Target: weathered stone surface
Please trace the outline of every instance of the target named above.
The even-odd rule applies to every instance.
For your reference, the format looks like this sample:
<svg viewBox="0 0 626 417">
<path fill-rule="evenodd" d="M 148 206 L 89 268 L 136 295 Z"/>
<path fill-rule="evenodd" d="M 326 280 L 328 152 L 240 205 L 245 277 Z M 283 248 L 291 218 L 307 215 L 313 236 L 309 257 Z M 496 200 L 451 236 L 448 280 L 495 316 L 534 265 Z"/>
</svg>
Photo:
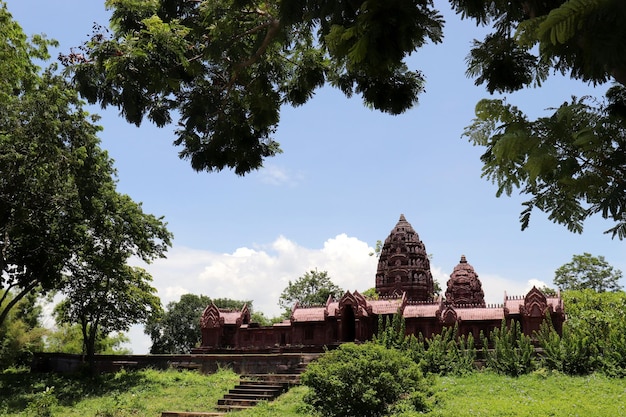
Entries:
<svg viewBox="0 0 626 417">
<path fill-rule="evenodd" d="M 384 242 L 380 255 L 376 277 L 376 291 L 382 296 L 399 296 L 405 293 L 408 300 L 423 301 L 432 301 L 434 293 L 434 285 L 428 257 L 425 246 L 412 226 L 402 214 L 398 222 Z"/>
<path fill-rule="evenodd" d="M 447 290 L 445 294 L 446 301 L 455 306 L 464 306 L 485 307 L 484 294 L 481 283 L 473 267 L 467 261 L 465 256 L 463 255 L 458 265 L 454 269 L 447 283 Z"/>
</svg>

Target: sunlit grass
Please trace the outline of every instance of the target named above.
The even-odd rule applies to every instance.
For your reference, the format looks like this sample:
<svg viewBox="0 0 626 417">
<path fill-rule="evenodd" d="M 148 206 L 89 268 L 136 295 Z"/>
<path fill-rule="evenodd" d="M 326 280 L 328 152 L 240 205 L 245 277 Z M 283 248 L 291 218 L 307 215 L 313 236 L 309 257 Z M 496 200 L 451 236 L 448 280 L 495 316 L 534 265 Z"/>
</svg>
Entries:
<svg viewBox="0 0 626 417">
<path fill-rule="evenodd" d="M 160 417 L 162 411 L 214 411 L 218 400 L 237 383 L 239 377 L 227 369 L 211 375 L 204 375 L 191 371 L 166 371 L 144 370 L 135 372 L 123 372 L 91 378 L 70 377 L 51 374 L 7 373 L 0 375 L 0 416 L 13 417 L 66 417 Z M 462 377 L 438 377 L 434 379 L 433 409 L 427 414 L 405 413 L 401 417 L 427 416 L 438 417 L 512 416 L 519 417 L 541 416 L 568 417 L 626 416 L 626 380 L 613 379 L 598 375 L 571 377 L 556 373 L 539 371 L 532 374 L 514 378 L 501 376 L 486 372 L 478 372 Z M 294 388 L 276 400 L 236 414 L 240 417 L 297 417 L 314 416 L 313 412 L 302 402 L 308 387 L 301 386 Z"/>
</svg>

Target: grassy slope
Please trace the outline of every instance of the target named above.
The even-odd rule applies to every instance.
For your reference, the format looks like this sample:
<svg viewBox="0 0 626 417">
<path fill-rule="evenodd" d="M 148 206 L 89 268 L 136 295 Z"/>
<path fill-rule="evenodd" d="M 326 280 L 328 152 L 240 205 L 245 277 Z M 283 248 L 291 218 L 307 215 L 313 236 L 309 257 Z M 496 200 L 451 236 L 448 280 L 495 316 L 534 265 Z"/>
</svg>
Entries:
<svg viewBox="0 0 626 417">
<path fill-rule="evenodd" d="M 238 376 L 226 370 L 209 376 L 188 372 L 169 371 L 165 372 L 143 371 L 135 373 L 123 373 L 113 376 L 104 376 L 95 380 L 25 374 L 11 375 L 0 375 L 0 415 L 6 417 L 37 415 L 44 416 L 45 392 L 46 387 L 54 386 L 54 396 L 59 399 L 59 405 L 52 408 L 51 416 L 120 417 L 135 416 L 158 417 L 163 410 L 192 411 L 211 411 L 221 396 L 237 382 Z M 442 377 L 435 380 L 434 388 L 436 405 L 427 416 L 473 416 L 586 416 L 626 416 L 626 380 L 610 379 L 597 375 L 585 377 L 569 377 L 557 374 L 536 373 L 518 378 L 509 378 L 486 373 L 476 373 L 462 378 Z M 311 416 L 310 412 L 301 401 L 308 388 L 296 387 L 276 401 L 260 405 L 250 410 L 238 413 L 238 417 L 268 417 L 273 416 L 290 417 Z M 402 417 L 412 417 L 408 413 Z"/>
</svg>

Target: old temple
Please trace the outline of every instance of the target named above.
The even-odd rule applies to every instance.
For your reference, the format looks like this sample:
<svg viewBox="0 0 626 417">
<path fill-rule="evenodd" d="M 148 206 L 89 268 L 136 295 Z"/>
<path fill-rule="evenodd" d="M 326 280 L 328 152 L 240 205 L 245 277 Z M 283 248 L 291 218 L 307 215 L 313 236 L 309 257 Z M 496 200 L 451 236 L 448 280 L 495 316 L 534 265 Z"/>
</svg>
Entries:
<svg viewBox="0 0 626 417">
<path fill-rule="evenodd" d="M 247 307 L 237 311 L 221 310 L 212 304 L 206 307 L 201 317 L 202 345 L 196 352 L 209 352 L 223 349 L 250 350 L 279 349 L 320 349 L 345 342 L 371 340 L 376 333 L 380 316 L 402 315 L 405 321 L 407 334 L 421 334 L 427 337 L 440 333 L 444 327 L 458 325 L 460 334 L 472 334 L 477 341 L 481 331 L 487 333 L 501 325 L 502 320 L 519 322 L 524 333 L 532 336 L 548 314 L 556 330 L 560 332 L 565 317 L 560 293 L 551 298 L 534 287 L 526 294 L 519 296 L 504 295 L 503 305 L 486 305 L 482 285 L 476 272 L 463 255 L 450 275 L 444 295 L 435 296 L 434 283 L 425 246 L 409 222 L 401 215 L 399 220 L 384 242 L 381 250 L 375 279 L 376 299 L 366 298 L 357 291 L 348 291 L 339 299 L 329 298 L 324 305 L 314 306 L 295 305 L 288 320 L 269 326 L 261 326 L 250 321 L 250 313 Z"/>
</svg>

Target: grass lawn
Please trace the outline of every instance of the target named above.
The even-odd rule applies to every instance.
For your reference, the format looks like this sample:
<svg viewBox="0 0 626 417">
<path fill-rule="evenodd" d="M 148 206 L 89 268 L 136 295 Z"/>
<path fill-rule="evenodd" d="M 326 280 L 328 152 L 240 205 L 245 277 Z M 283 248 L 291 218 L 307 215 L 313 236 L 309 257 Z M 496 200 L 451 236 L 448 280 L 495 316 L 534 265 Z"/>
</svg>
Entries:
<svg viewBox="0 0 626 417">
<path fill-rule="evenodd" d="M 203 375 L 187 371 L 146 371 L 124 372 L 113 375 L 103 375 L 96 378 L 80 378 L 46 374 L 6 373 L 0 375 L 0 416 L 75 417 L 160 417 L 161 411 L 211 411 L 225 392 L 236 384 L 239 376 L 227 370 L 211 375 Z M 512 378 L 478 372 L 465 377 L 438 377 L 434 379 L 433 410 L 426 414 L 403 414 L 402 417 L 421 416 L 443 417 L 508 416 L 530 417 L 557 416 L 578 416 L 585 417 L 626 416 L 626 380 L 606 378 L 600 375 L 572 377 L 551 373 L 538 372 L 517 378 Z M 308 388 L 297 386 L 272 403 L 263 403 L 252 409 L 235 414 L 239 417 L 267 417 L 274 416 L 289 417 L 312 416 L 311 410 L 301 401 Z"/>
</svg>

